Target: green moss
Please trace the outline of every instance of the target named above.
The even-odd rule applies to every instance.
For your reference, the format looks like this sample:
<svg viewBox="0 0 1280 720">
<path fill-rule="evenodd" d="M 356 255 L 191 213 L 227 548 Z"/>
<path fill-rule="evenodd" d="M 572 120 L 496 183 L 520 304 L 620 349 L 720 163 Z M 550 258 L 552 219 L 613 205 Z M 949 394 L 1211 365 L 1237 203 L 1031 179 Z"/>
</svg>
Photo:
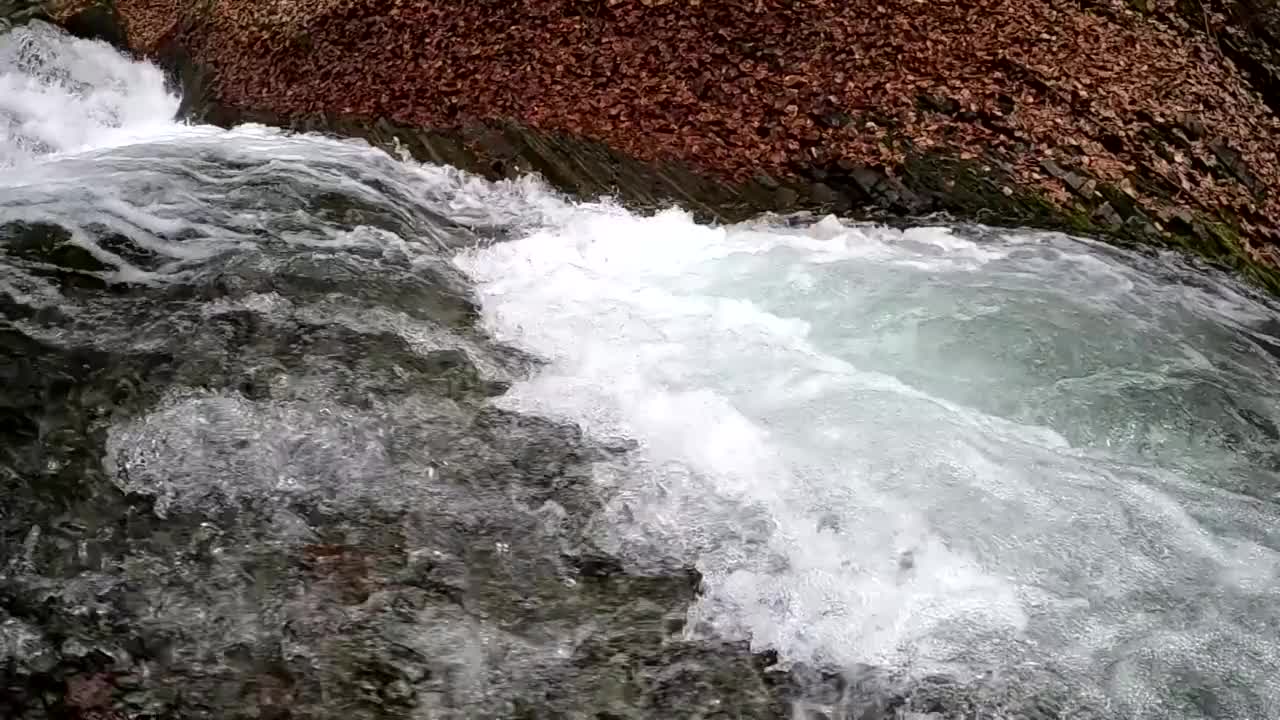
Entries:
<svg viewBox="0 0 1280 720">
<path fill-rule="evenodd" d="M 1238 220 L 1231 216 L 1211 217 L 1203 213 L 1192 214 L 1190 220 L 1172 223 L 1163 234 L 1157 231 L 1132 197 L 1114 185 L 1099 184 L 1094 200 L 1080 199 L 1068 207 L 1058 204 L 1038 191 L 1019 184 L 1007 177 L 992 163 L 958 160 L 943 156 L 922 154 L 909 157 L 904 168 L 907 184 L 912 190 L 936 198 L 945 210 L 960 217 L 990 224 L 1054 229 L 1099 239 L 1123 246 L 1164 246 L 1174 248 L 1235 272 L 1248 281 L 1280 296 L 1280 270 L 1259 264 L 1247 251 Z M 1125 222 L 1117 226 L 1097 222 L 1095 212 L 1107 202 Z"/>
<path fill-rule="evenodd" d="M 1276 295 L 1280 295 L 1280 271 L 1257 262 L 1248 252 L 1239 230 L 1235 226 L 1224 222 L 1206 221 L 1202 224 L 1214 242 L 1215 247 L 1219 248 L 1223 254 L 1222 262 L 1236 271 L 1246 279 Z"/>
<path fill-rule="evenodd" d="M 1203 213 L 1195 213 L 1170 222 L 1165 234 L 1161 237 L 1162 245 L 1203 259 L 1214 265 L 1234 272 L 1247 281 L 1280 297 L 1280 270 L 1259 263 L 1249 253 L 1237 219 L 1228 215 L 1213 217 Z"/>
</svg>

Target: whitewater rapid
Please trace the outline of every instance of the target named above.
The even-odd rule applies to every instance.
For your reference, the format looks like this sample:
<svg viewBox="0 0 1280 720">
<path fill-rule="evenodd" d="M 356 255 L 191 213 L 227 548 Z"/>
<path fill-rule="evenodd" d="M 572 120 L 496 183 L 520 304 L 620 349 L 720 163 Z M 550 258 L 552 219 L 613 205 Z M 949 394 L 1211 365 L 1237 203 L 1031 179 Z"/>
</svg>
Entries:
<svg viewBox="0 0 1280 720">
<path fill-rule="evenodd" d="M 868 663 L 920 675 L 946 673 L 1018 687 L 1053 677 L 1089 690 L 1088 704 L 1131 717 L 1249 716 L 1250 708 L 1277 708 L 1280 609 L 1276 407 L 1274 307 L 1221 277 L 1211 282 L 1173 257 L 1144 258 L 1060 235 L 973 229 L 921 228 L 900 232 L 826 219 L 801 229 L 766 221 L 729 228 L 698 227 L 677 211 L 642 219 L 615 208 L 597 208 L 523 239 L 464 254 L 459 263 L 476 279 L 493 334 L 550 360 L 550 366 L 502 398 L 512 408 L 571 419 L 599 436 L 633 438 L 641 447 L 624 461 L 599 466 L 597 479 L 618 492 L 606 525 L 617 551 L 637 563 L 694 562 L 706 576 L 706 592 L 693 613 L 706 631 L 745 637 L 793 658 L 851 667 Z M 1178 697 L 1213 695 L 1210 711 Z"/>
<path fill-rule="evenodd" d="M 541 360 L 536 366 L 505 362 L 466 337 L 449 337 L 485 375 L 513 383 L 496 406 L 576 423 L 592 438 L 630 452 L 594 463 L 591 478 L 607 509 L 589 520 L 591 538 L 639 572 L 692 565 L 704 578 L 685 633 L 745 640 L 784 659 L 845 670 L 873 666 L 901 683 L 943 674 L 983 688 L 977 697 L 997 709 L 1010 698 L 1052 693 L 1063 717 L 1280 718 L 1280 307 L 1237 281 L 1171 254 L 1136 253 L 1058 234 L 964 226 L 898 230 L 825 218 L 769 218 L 730 227 L 701 226 L 678 209 L 640 216 L 610 203 L 566 200 L 534 180 L 497 183 L 387 155 L 360 143 L 247 127 L 227 131 L 175 122 L 178 103 L 158 69 L 41 25 L 0 36 L 0 223 L 57 222 L 99 263 L 104 282 L 162 286 L 194 277 L 208 261 L 267 246 L 319 263 L 357 285 L 368 262 L 370 289 L 359 307 L 297 302 L 270 278 L 290 261 L 263 261 L 263 287 L 244 300 L 210 302 L 207 314 L 238 311 L 338 322 L 352 331 L 394 333 L 420 353 L 436 350 L 449 330 L 415 316 L 394 278 L 431 274 L 476 297 L 486 333 Z M 348 420 L 306 403 L 268 408 L 239 394 L 205 396 L 206 389 L 174 394 L 149 415 L 113 426 L 105 465 L 125 491 L 155 495 L 158 513 L 210 503 L 211 486 L 228 498 L 287 496 L 324 483 L 338 501 L 430 502 L 436 465 L 397 464 L 380 422 L 408 423 L 430 410 L 408 399 L 374 419 Z M 67 333 L 89 343 L 161 341 L 88 305 Z M 0 276 L 0 297 L 40 309 L 66 304 L 56 283 L 6 269 Z M 105 240 L 125 234 L 143 251 L 124 253 Z M 235 442 L 210 443 L 214 431 L 234 433 Z"/>
</svg>

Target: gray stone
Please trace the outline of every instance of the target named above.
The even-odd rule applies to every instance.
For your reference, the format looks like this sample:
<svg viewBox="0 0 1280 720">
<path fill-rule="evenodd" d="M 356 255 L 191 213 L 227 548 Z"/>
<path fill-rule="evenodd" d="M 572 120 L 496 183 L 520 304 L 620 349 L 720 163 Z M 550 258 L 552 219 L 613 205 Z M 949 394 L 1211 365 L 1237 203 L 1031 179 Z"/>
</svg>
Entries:
<svg viewBox="0 0 1280 720">
<path fill-rule="evenodd" d="M 0 0 L 0 28 L 24 23 L 30 20 L 40 18 L 47 18 L 46 3 L 42 0 Z"/>
<path fill-rule="evenodd" d="M 792 188 L 783 186 L 776 189 L 773 194 L 774 206 L 775 209 L 783 212 L 795 209 L 800 197 L 798 193 Z"/>
<path fill-rule="evenodd" d="M 1109 202 L 1105 202 L 1093 211 L 1092 216 L 1094 219 L 1110 228 L 1118 228 L 1124 224 L 1124 220 Z"/>
<path fill-rule="evenodd" d="M 843 196 L 824 183 L 818 182 L 809 186 L 809 198 L 816 204 L 820 206 L 830 206 L 842 203 L 848 204 Z"/>
<path fill-rule="evenodd" d="M 1227 171 L 1254 193 L 1261 193 L 1264 189 L 1263 185 L 1249 169 L 1242 155 L 1221 138 L 1215 138 L 1206 144 Z"/>
<path fill-rule="evenodd" d="M 1063 182 L 1076 194 L 1087 200 L 1092 197 L 1096 183 L 1081 174 L 1063 168 L 1053 160 L 1047 158 L 1041 161 L 1041 166 L 1047 173 Z"/>
</svg>

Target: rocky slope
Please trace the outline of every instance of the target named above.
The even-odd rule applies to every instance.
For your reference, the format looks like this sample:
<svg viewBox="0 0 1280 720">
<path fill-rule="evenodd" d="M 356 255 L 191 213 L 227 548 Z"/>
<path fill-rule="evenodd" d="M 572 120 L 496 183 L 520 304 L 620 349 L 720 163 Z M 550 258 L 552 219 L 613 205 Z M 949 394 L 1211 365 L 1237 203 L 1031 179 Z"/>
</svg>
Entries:
<svg viewBox="0 0 1280 720">
<path fill-rule="evenodd" d="M 1053 226 L 1138 241 L 1181 245 L 1242 270 L 1275 289 L 1280 217 L 1276 61 L 1280 6 L 1265 0 L 1091 0 L 1079 3 L 997 0 L 952 3 L 747 0 L 523 0 L 519 2 L 215 0 L 192 4 L 168 0 L 116 0 L 130 48 L 183 65 L 206 80 L 195 111 L 223 123 L 244 117 L 309 128 L 327 127 L 384 141 L 394 135 L 419 157 L 455 162 L 492 175 L 537 170 L 573 193 L 613 192 L 640 206 L 675 200 L 714 217 L 732 219 L 766 210 L 811 209 L 889 218 L 944 211 L 988 222 Z"/>
</svg>

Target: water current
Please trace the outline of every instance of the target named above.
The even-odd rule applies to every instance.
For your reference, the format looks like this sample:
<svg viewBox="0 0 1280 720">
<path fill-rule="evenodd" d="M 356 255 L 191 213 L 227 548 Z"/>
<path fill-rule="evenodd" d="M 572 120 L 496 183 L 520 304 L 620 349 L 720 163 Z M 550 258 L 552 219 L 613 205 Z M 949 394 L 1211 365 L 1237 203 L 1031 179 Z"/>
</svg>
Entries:
<svg viewBox="0 0 1280 720">
<path fill-rule="evenodd" d="M 585 598 L 568 557 L 587 545 L 631 578 L 673 577 L 691 566 L 702 577 L 697 594 L 662 607 L 681 616 L 666 643 L 746 642 L 754 653 L 777 652 L 777 674 L 807 666 L 845 677 L 840 696 L 810 703 L 857 717 L 859 677 L 902 688 L 945 682 L 952 700 L 886 709 L 923 717 L 1280 718 L 1280 305 L 1227 276 L 1170 253 L 1138 253 L 1059 234 L 957 225 L 898 230 L 825 218 L 769 218 L 724 228 L 697 224 L 680 210 L 638 215 L 609 202 L 572 202 L 532 180 L 498 183 L 392 156 L 357 142 L 248 126 L 227 130 L 175 122 L 178 100 L 158 69 L 38 24 L 0 35 L 0 310 L 5 342 L 6 493 L 7 602 L 0 617 L 0 661 L 39 669 L 31 654 L 68 655 L 15 596 L 64 596 L 69 617 L 123 583 L 154 584 L 132 624 L 189 625 L 190 654 L 171 661 L 174 672 L 238 670 L 231 649 L 275 639 L 296 690 L 307 672 L 342 674 L 325 655 L 356 652 L 329 637 L 390 627 L 377 601 L 384 527 L 394 527 L 401 574 L 429 555 L 432 581 L 472 600 L 421 606 L 394 625 L 401 641 L 454 672 L 401 670 L 379 702 L 432 717 L 511 716 L 542 678 L 563 678 L 598 633 L 639 621 L 619 610 L 632 585 Z M 242 600 L 224 584 L 245 573 L 254 545 L 339 560 L 363 553 L 357 591 Z M 225 553 L 161 582 L 144 564 L 186 567 L 185 551 L 84 539 L 113 522 L 76 517 L 120 501 L 145 505 L 153 538 L 198 516 L 191 546 L 226 535 Z M 275 636 L 290 617 L 327 617 L 323 604 L 337 597 L 367 624 L 318 627 L 292 646 Z M 594 686 L 587 706 L 658 716 Z M 545 477 L 538 489 L 484 483 L 516 471 Z M 78 542 L 47 541 L 67 521 L 81 528 Z M 103 484 L 55 495 L 98 473 Z M 576 447 L 567 461 L 544 447 Z M 261 525 L 228 516 L 258 512 Z"/>
</svg>

